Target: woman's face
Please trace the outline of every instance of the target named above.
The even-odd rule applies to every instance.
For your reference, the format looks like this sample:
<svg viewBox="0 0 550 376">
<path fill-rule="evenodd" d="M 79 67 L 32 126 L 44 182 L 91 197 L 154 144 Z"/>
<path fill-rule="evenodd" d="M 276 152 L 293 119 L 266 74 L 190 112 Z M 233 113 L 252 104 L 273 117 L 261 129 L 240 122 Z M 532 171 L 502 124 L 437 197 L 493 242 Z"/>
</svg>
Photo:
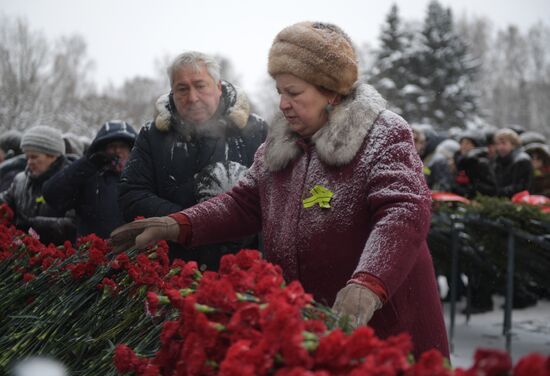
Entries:
<svg viewBox="0 0 550 376">
<path fill-rule="evenodd" d="M 514 149 L 515 148 L 511 141 L 505 138 L 504 139 L 503 137 L 495 139 L 496 153 L 501 157 L 505 157 L 511 153 Z"/>
<path fill-rule="evenodd" d="M 315 86 L 291 74 L 284 73 L 277 75 L 275 79 L 277 90 L 280 95 L 280 108 L 288 122 L 291 129 L 303 137 L 309 137 L 316 133 L 328 120 L 328 114 L 325 108 L 330 101 L 336 95 L 322 92 Z"/>
<path fill-rule="evenodd" d="M 50 166 L 58 157 L 40 152 L 32 151 L 25 151 L 25 155 L 27 160 L 27 166 L 31 175 L 34 176 L 38 176 L 47 171 Z"/>
<path fill-rule="evenodd" d="M 532 167 L 533 165 L 534 170 L 542 170 L 544 166 L 543 160 L 537 155 L 535 154 L 534 153 L 531 157 Z"/>
<path fill-rule="evenodd" d="M 466 155 L 467 153 L 475 148 L 475 144 L 469 139 L 468 138 L 464 138 L 460 140 L 460 154 L 462 155 Z"/>
</svg>

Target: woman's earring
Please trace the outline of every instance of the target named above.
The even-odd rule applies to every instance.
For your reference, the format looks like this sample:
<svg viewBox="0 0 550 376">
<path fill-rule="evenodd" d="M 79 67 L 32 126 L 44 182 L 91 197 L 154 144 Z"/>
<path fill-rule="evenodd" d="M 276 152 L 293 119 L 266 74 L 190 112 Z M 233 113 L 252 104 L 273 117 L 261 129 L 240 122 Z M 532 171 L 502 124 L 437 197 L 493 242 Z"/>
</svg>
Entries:
<svg viewBox="0 0 550 376">
<path fill-rule="evenodd" d="M 333 109 L 333 105 L 330 103 L 328 103 L 325 107 L 325 111 L 328 113 L 330 113 Z"/>
</svg>

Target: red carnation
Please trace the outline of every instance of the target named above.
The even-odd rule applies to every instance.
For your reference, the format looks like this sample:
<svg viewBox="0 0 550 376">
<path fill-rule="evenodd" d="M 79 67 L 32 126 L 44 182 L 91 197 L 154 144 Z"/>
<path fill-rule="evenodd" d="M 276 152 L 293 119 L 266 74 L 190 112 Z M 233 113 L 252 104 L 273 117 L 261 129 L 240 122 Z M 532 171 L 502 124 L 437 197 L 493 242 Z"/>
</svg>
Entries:
<svg viewBox="0 0 550 376">
<path fill-rule="evenodd" d="M 140 362 L 138 358 L 134 352 L 131 348 L 124 344 L 120 344 L 115 347 L 114 362 L 116 368 L 119 373 L 126 373 L 134 371 Z"/>
<path fill-rule="evenodd" d="M 149 291 L 146 296 L 146 310 L 149 314 L 153 316 L 157 313 L 160 300 L 158 295 L 156 293 Z"/>
<path fill-rule="evenodd" d="M 450 376 L 454 373 L 449 369 L 445 367 L 445 359 L 442 355 L 438 350 L 432 349 L 422 354 L 420 358 L 417 363 L 412 366 L 406 373 L 406 376 L 419 376 L 423 375 L 440 376 Z"/>
<path fill-rule="evenodd" d="M 485 376 L 496 376 L 507 375 L 512 368 L 511 358 L 507 352 L 501 350 L 489 349 L 479 349 L 475 352 L 474 359 L 474 366 L 470 369 L 476 370 L 476 373 L 481 373 Z"/>
<path fill-rule="evenodd" d="M 546 357 L 538 353 L 534 353 L 523 357 L 518 362 L 514 368 L 513 375 L 518 376 L 550 376 L 550 356 Z"/>
</svg>

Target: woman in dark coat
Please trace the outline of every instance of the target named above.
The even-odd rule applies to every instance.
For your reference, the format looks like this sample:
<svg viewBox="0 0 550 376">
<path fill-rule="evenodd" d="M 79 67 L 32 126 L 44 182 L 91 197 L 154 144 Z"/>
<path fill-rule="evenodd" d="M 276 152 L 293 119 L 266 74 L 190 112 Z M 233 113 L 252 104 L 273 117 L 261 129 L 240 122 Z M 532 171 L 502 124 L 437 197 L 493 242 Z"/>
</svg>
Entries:
<svg viewBox="0 0 550 376">
<path fill-rule="evenodd" d="M 53 243 L 57 245 L 63 244 L 65 240 L 74 240 L 75 232 L 74 213 L 66 210 L 58 210 L 47 203 L 43 196 L 43 186 L 53 175 L 67 166 L 68 162 L 64 155 L 65 147 L 61 133 L 56 129 L 46 126 L 37 126 L 28 130 L 22 137 L 21 148 L 26 155 L 27 163 L 25 171 L 18 173 L 10 187 L 0 194 L 0 203 L 6 203 L 13 209 L 15 216 L 15 223 L 18 228 L 26 231 L 31 228 L 40 236 L 40 240 L 45 244 Z"/>
<path fill-rule="evenodd" d="M 520 149 L 521 140 L 515 131 L 505 128 L 497 131 L 494 136 L 497 154 L 494 165 L 494 169 L 496 192 L 497 196 L 510 198 L 515 194 L 530 188 L 533 173 L 533 169 L 529 155 Z"/>
<path fill-rule="evenodd" d="M 533 179 L 530 191 L 530 193 L 544 195 L 550 198 L 550 148 L 548 145 L 539 143 L 534 143 L 527 145 L 524 150 L 531 158 L 533 169 Z"/>
<path fill-rule="evenodd" d="M 385 101 L 371 86 L 358 82 L 357 56 L 349 38 L 339 27 L 331 24 L 302 22 L 284 29 L 277 35 L 269 54 L 269 72 L 275 79 L 280 96 L 280 113 L 271 126 L 266 142 L 259 148 L 251 168 L 231 191 L 171 216 L 136 221 L 114 231 L 112 237 L 114 244 L 123 247 L 134 244 L 142 246 L 157 238 L 177 239 L 181 243 L 195 245 L 238 238 L 262 230 L 266 259 L 281 266 L 287 281 L 297 280 L 320 302 L 333 305 L 337 314 L 349 316 L 356 325 L 371 325 L 381 338 L 407 331 L 412 335 L 415 356 L 435 347 L 448 356 L 448 346 L 432 261 L 426 242 L 427 233 L 430 225 L 431 197 L 422 173 L 422 164 L 415 150 L 411 128 L 401 117 L 385 109 Z"/>
</svg>

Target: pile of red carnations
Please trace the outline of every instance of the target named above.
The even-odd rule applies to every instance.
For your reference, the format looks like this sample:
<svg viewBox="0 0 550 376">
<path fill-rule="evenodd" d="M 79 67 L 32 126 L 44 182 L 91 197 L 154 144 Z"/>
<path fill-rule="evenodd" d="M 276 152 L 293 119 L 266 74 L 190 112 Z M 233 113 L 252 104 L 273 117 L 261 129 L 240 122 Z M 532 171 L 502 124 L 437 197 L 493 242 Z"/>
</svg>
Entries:
<svg viewBox="0 0 550 376">
<path fill-rule="evenodd" d="M 410 359 L 411 342 L 406 334 L 381 340 L 367 326 L 348 331 L 344 322 L 338 322 L 328 308 L 317 305 L 298 282 L 284 283 L 280 268 L 263 260 L 257 251 L 243 250 L 239 254 L 223 256 L 219 272 L 200 272 L 194 262 L 168 261 L 166 243 L 161 242 L 156 246 L 139 253 L 133 250 L 114 255 L 105 241 L 94 236 L 83 237 L 73 246 L 68 242 L 59 247 L 42 245 L 35 237 L 17 230 L 10 225 L 11 211 L 5 206 L 0 209 L 0 369 L 8 369 L 12 362 L 31 355 L 50 355 L 68 365 L 72 375 L 294 375 L 550 375 L 550 357 L 533 354 L 522 359 L 513 367 L 507 353 L 493 350 L 479 350 L 470 369 L 451 369 L 438 351 L 426 352 L 416 363 Z"/>
</svg>

